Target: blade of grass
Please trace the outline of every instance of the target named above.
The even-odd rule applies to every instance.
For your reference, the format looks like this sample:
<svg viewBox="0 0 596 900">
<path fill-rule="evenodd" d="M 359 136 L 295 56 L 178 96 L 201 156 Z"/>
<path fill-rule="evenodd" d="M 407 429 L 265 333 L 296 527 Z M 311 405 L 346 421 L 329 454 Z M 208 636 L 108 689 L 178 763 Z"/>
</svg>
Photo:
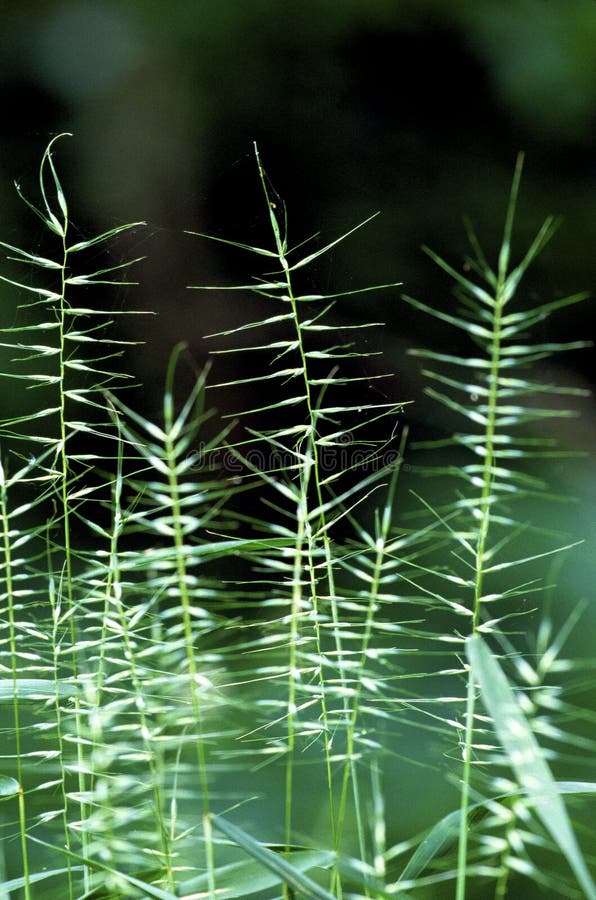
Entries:
<svg viewBox="0 0 596 900">
<path fill-rule="evenodd" d="M 120 878 L 139 890 L 139 896 L 144 896 L 156 898 L 156 900 L 177 900 L 176 895 L 157 887 L 142 881 L 130 874 L 114 869 L 95 859 L 91 859 L 70 851 L 65 848 L 48 843 L 36 837 L 29 836 L 34 842 L 51 850 L 63 854 L 69 858 L 81 863 L 88 868 L 107 873 Z"/>
<path fill-rule="evenodd" d="M 526 792 L 543 824 L 567 859 L 586 896 L 592 900 L 596 897 L 596 886 L 588 870 L 575 836 L 561 795 L 540 747 L 506 677 L 499 664 L 482 638 L 477 634 L 467 638 L 467 652 L 473 676 L 479 685 L 485 705 L 492 718 L 497 735 L 521 786 Z"/>
<path fill-rule="evenodd" d="M 264 868 L 260 861 L 251 860 L 246 862 L 234 863 L 219 868 L 215 870 L 217 889 L 217 896 L 224 900 L 233 900 L 250 896 L 274 887 L 282 881 L 282 876 Z M 291 853 L 288 860 L 295 869 L 301 873 L 316 866 L 326 868 L 332 865 L 335 856 L 332 851 L 296 851 Z M 205 874 L 182 883 L 179 888 L 183 894 L 195 893 L 207 888 L 207 879 Z"/>
<path fill-rule="evenodd" d="M 216 814 L 212 814 L 211 819 L 214 826 L 251 856 L 272 872 L 279 876 L 282 881 L 289 885 L 292 889 L 300 891 L 307 897 L 316 900 L 337 900 L 328 891 L 321 887 L 282 857 L 274 853 L 242 829 Z"/>
</svg>

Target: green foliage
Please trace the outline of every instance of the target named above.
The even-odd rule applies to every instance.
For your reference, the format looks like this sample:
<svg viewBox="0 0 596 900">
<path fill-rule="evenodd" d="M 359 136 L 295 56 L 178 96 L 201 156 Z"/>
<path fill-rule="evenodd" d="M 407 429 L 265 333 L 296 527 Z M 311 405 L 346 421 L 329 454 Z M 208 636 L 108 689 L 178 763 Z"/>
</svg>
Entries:
<svg viewBox="0 0 596 900">
<path fill-rule="evenodd" d="M 215 354 L 270 355 L 269 368 L 227 383 L 249 400 L 227 425 L 211 429 L 206 371 L 198 374 L 182 400 L 175 382 L 185 348 L 175 347 L 166 378 L 161 420 L 152 422 L 122 399 L 113 342 L 103 332 L 113 313 L 93 307 L 89 288 L 108 291 L 123 263 L 78 275 L 77 261 L 140 222 L 71 244 L 68 211 L 50 143 L 40 168 L 40 205 L 24 199 L 56 244 L 45 256 L 2 244 L 14 260 L 39 272 L 40 279 L 3 277 L 26 296 L 16 323 L 1 330 L 15 365 L 5 374 L 43 397 L 34 411 L 6 417 L 1 424 L 0 500 L 2 521 L 0 687 L 5 747 L 0 794 L 8 811 L 1 832 L 7 871 L 3 892 L 19 897 L 187 897 L 336 898 L 439 897 L 454 885 L 457 897 L 504 896 L 514 879 L 569 897 L 596 897 L 587 857 L 588 825 L 575 832 L 564 797 L 594 793 L 573 755 L 593 751 L 593 742 L 568 727 L 577 713 L 563 691 L 584 686 L 585 666 L 560 659 L 566 631 L 552 638 L 545 614 L 534 654 L 525 653 L 516 630 L 524 598 L 542 587 L 516 573 L 566 547 L 520 548 L 520 537 L 533 530 L 514 511 L 518 502 L 546 491 L 526 461 L 555 454 L 551 434 L 532 432 L 568 410 L 535 405 L 535 394 L 574 394 L 527 378 L 528 367 L 548 354 L 586 345 L 531 342 L 528 330 L 553 312 L 584 298 L 581 294 L 526 309 L 514 306 L 523 274 L 554 232 L 548 219 L 520 263 L 510 266 L 512 229 L 521 171 L 517 166 L 498 263 L 493 271 L 471 230 L 473 257 L 462 274 L 431 252 L 432 258 L 455 280 L 460 308 L 452 311 L 405 299 L 470 338 L 473 356 L 427 350 L 429 393 L 466 425 L 450 439 L 434 442 L 435 451 L 461 450 L 466 458 L 421 470 L 458 486 L 443 502 L 421 497 L 415 519 L 402 514 L 399 490 L 406 433 L 401 424 L 402 401 L 370 402 L 369 381 L 350 366 L 364 357 L 361 325 L 352 327 L 354 342 L 345 343 L 332 316 L 334 303 L 358 290 L 332 296 L 302 290 L 302 272 L 354 230 L 314 251 L 289 245 L 286 214 L 256 157 L 272 238 L 271 248 L 222 241 L 265 262 L 271 271 L 231 290 L 254 293 L 264 312 L 258 320 L 218 333 Z M 456 807 L 421 835 L 402 821 L 402 837 L 391 845 L 393 799 L 405 791 L 412 764 L 434 765 L 443 759 Z M 556 771 L 561 762 L 582 778 L 562 780 Z"/>
</svg>

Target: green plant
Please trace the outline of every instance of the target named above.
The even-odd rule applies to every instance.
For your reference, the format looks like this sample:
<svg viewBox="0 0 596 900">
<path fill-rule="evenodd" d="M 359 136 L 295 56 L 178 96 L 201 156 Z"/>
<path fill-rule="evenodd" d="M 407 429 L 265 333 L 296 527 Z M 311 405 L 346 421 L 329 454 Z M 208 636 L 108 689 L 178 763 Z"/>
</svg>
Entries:
<svg viewBox="0 0 596 900">
<path fill-rule="evenodd" d="M 439 503 L 425 490 L 407 516 L 399 489 L 405 441 L 399 402 L 370 403 L 367 377 L 353 371 L 363 325 L 350 325 L 355 341 L 344 342 L 332 316 L 334 297 L 301 290 L 301 271 L 357 229 L 318 249 L 289 248 L 285 213 L 256 157 L 272 238 L 271 249 L 222 240 L 265 261 L 273 271 L 233 290 L 255 293 L 264 310 L 259 320 L 219 333 L 215 353 L 270 354 L 270 368 L 225 385 L 260 398 L 214 431 L 207 424 L 207 373 L 199 373 L 187 397 L 180 399 L 175 380 L 185 348 L 175 348 L 166 378 L 162 420 L 154 423 L 122 400 L 112 342 L 102 331 L 113 314 L 79 298 L 90 290 L 123 284 L 111 274 L 130 264 L 107 265 L 89 275 L 74 274 L 78 260 L 95 253 L 132 224 L 72 245 L 68 209 L 53 160 L 53 141 L 41 160 L 39 216 L 56 247 L 43 256 L 3 244 L 12 259 L 37 271 L 40 279 L 2 278 L 34 301 L 20 304 L 20 322 L 1 329 L 13 366 L 5 374 L 46 399 L 1 421 L 0 497 L 2 522 L 0 688 L 6 751 L 0 789 L 8 813 L 1 831 L 7 870 L 3 895 L 58 897 L 276 897 L 351 898 L 504 896 L 518 878 L 566 897 L 596 894 L 562 797 L 594 792 L 580 764 L 573 780 L 555 780 L 551 761 L 594 746 L 568 728 L 575 711 L 560 691 L 586 679 L 579 662 L 561 662 L 565 630 L 554 636 L 544 615 L 533 655 L 524 651 L 515 632 L 523 598 L 541 587 L 516 575 L 517 567 L 546 560 L 560 548 L 516 552 L 520 537 L 531 532 L 512 508 L 545 489 L 525 461 L 558 451 L 524 428 L 562 414 L 527 401 L 546 387 L 527 379 L 526 368 L 547 353 L 586 345 L 529 343 L 528 329 L 584 294 L 517 311 L 513 306 L 523 274 L 554 232 L 549 219 L 518 266 L 510 268 L 510 244 L 521 166 L 516 169 L 498 267 L 492 271 L 471 231 L 473 281 L 430 254 L 455 279 L 461 310 L 451 312 L 406 300 L 463 332 L 474 343 L 474 357 L 428 351 L 430 394 L 466 421 L 466 430 L 436 445 L 441 464 L 421 471 L 462 487 Z M 453 809 L 426 832 L 386 845 L 395 823 L 392 805 L 423 739 L 433 741 L 453 780 Z M 450 446 L 470 457 L 445 463 Z M 550 387 L 550 393 L 573 396 L 574 390 Z"/>
</svg>

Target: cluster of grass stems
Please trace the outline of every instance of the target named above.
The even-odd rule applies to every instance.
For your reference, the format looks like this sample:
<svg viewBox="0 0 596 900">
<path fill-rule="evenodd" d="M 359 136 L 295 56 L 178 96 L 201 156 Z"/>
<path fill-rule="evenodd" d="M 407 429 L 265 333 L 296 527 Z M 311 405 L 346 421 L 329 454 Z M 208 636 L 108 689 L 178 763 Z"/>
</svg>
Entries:
<svg viewBox="0 0 596 900">
<path fill-rule="evenodd" d="M 374 377 L 353 374 L 371 323 L 349 326 L 354 340 L 342 344 L 331 307 L 361 291 L 331 296 L 300 292 L 301 272 L 357 229 L 317 249 L 288 246 L 285 213 L 255 155 L 272 240 L 268 248 L 223 241 L 264 263 L 265 274 L 229 290 L 255 294 L 263 315 L 212 337 L 214 353 L 269 359 L 266 369 L 227 384 L 244 403 L 214 428 L 204 371 L 182 399 L 177 384 L 185 348 L 175 347 L 167 374 L 159 422 L 132 409 L 118 360 L 127 344 L 108 332 L 116 313 L 109 293 L 122 291 L 132 264 L 97 263 L 112 242 L 143 223 L 128 224 L 86 240 L 75 240 L 51 142 L 42 158 L 37 202 L 18 192 L 44 228 L 48 249 L 29 251 L 2 242 L 9 267 L 2 278 L 7 299 L 19 293 L 18 310 L 4 308 L 0 330 L 6 395 L 19 398 L 1 420 L 0 700 L 2 713 L 0 897 L 5 898 L 311 898 L 399 898 L 541 896 L 596 897 L 589 862 L 589 796 L 596 788 L 590 780 L 559 781 L 553 773 L 561 758 L 582 778 L 582 757 L 594 753 L 594 742 L 569 730 L 578 713 L 564 693 L 584 686 L 588 669 L 561 656 L 575 615 L 561 631 L 543 614 L 534 641 L 524 641 L 523 602 L 530 595 L 539 609 L 542 585 L 523 576 L 528 564 L 544 566 L 561 548 L 516 517 L 516 505 L 546 490 L 532 466 L 539 456 L 554 456 L 552 424 L 580 390 L 532 381 L 531 365 L 547 355 L 586 345 L 532 342 L 531 328 L 584 294 L 530 306 L 520 297 L 522 275 L 553 234 L 555 223 L 547 219 L 521 260 L 512 265 L 510 245 L 522 164 L 516 166 L 497 266 L 491 268 L 474 234 L 464 274 L 430 253 L 455 283 L 457 299 L 432 307 L 407 297 L 401 299 L 469 338 L 469 354 L 417 350 L 427 365 L 428 392 L 453 415 L 455 435 L 436 444 L 438 466 L 425 471 L 451 488 L 446 502 L 421 491 L 413 516 L 401 515 L 402 403 L 360 390 Z M 429 786 L 444 778 L 452 806 L 422 833 L 408 831 L 408 773 L 427 756 Z M 218 461 L 235 461 L 233 478 Z M 539 398 L 559 394 L 552 409 Z"/>
</svg>

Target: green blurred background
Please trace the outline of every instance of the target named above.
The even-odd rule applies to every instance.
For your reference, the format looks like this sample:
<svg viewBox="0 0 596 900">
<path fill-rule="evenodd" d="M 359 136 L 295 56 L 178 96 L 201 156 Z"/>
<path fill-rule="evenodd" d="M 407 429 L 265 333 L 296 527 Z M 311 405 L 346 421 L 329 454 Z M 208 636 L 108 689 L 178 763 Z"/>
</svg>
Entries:
<svg viewBox="0 0 596 900">
<path fill-rule="evenodd" d="M 151 414 L 159 410 L 164 369 L 173 345 L 183 338 L 200 366 L 208 354 L 204 335 L 261 315 L 252 298 L 237 294 L 188 291 L 186 285 L 243 282 L 254 272 L 252 257 L 183 233 L 185 228 L 257 244 L 270 239 L 252 148 L 256 140 L 271 180 L 288 207 L 291 243 L 319 231 L 327 241 L 377 210 L 381 213 L 370 225 L 321 260 L 308 276 L 308 292 L 326 292 L 400 280 L 406 293 L 439 305 L 451 303 L 449 281 L 419 249 L 424 242 L 456 264 L 468 250 L 461 217 L 470 216 L 491 259 L 496 253 L 516 154 L 523 149 L 526 161 L 516 232 L 521 253 L 548 213 L 563 217 L 561 230 L 528 275 L 520 302 L 530 304 L 593 288 L 596 281 L 596 9 L 595 0 L 515 0 L 306 0 L 283 3 L 270 0 L 84 0 L 7 0 L 0 11 L 0 76 L 2 83 L 0 158 L 1 238 L 34 249 L 42 239 L 40 224 L 15 196 L 13 178 L 34 196 L 38 161 L 50 136 L 66 130 L 75 136 L 57 148 L 57 161 L 69 196 L 74 225 L 85 237 L 126 221 L 146 220 L 149 224 L 111 248 L 111 262 L 144 254 L 148 258 L 134 270 L 141 286 L 89 301 L 153 310 L 158 316 L 121 320 L 125 337 L 144 339 L 145 347 L 130 352 L 129 363 L 146 389 L 135 402 Z M 343 301 L 336 311 L 338 326 L 366 319 L 388 324 L 368 333 L 365 349 L 382 349 L 386 357 L 370 361 L 370 371 L 393 371 L 396 377 L 379 389 L 394 398 L 415 401 L 407 413 L 416 427 L 443 430 L 459 426 L 425 401 L 416 361 L 406 356 L 407 347 L 421 343 L 466 350 L 458 334 L 419 315 L 401 301 L 399 288 Z M 590 498 L 582 518 L 572 514 L 570 523 L 586 537 L 592 528 L 593 468 L 563 460 L 552 467 L 560 492 Z M 541 340 L 592 336 L 593 302 L 561 312 L 535 336 Z M 592 349 L 555 359 L 538 374 L 548 381 L 585 386 L 592 378 Z M 581 417 L 564 422 L 558 433 L 565 445 L 591 450 L 596 436 L 592 399 L 580 402 Z M 11 323 L 16 296 L 6 285 L 0 303 L 2 322 Z M 221 393 L 216 402 L 224 409 L 241 409 L 244 398 Z M 232 363 L 219 357 L 212 380 L 228 380 Z M 234 354 L 233 365 L 249 365 Z"/>
<path fill-rule="evenodd" d="M 318 231 L 328 241 L 377 210 L 382 215 L 314 267 L 306 286 L 320 293 L 400 280 L 406 292 L 437 305 L 450 303 L 451 284 L 419 249 L 426 243 L 455 263 L 468 251 L 461 216 L 471 217 L 491 259 L 497 251 L 516 154 L 525 150 L 526 163 L 516 232 L 522 252 L 548 213 L 563 216 L 563 226 L 525 281 L 522 303 L 532 304 L 593 288 L 596 281 L 596 2 L 587 0 L 281 0 L 5 0 L 0 11 L 0 76 L 2 87 L 0 154 L 0 239 L 35 250 L 42 238 L 40 225 L 15 196 L 13 178 L 32 196 L 40 157 L 50 137 L 66 130 L 75 136 L 57 147 L 56 158 L 70 201 L 74 225 L 86 237 L 127 221 L 148 221 L 110 249 L 113 261 L 146 254 L 135 272 L 141 287 L 117 292 L 107 302 L 158 313 L 120 326 L 125 337 L 145 340 L 145 347 L 131 351 L 130 363 L 145 388 L 134 403 L 153 415 L 159 409 L 165 365 L 175 342 L 186 339 L 199 366 L 208 356 L 204 335 L 260 316 L 254 300 L 238 294 L 188 292 L 186 285 L 242 282 L 254 271 L 247 255 L 184 234 L 184 228 L 262 245 L 268 226 L 251 145 L 256 141 L 274 187 L 288 206 L 291 243 Z M 406 356 L 407 348 L 421 343 L 451 349 L 460 338 L 407 308 L 398 289 L 347 301 L 336 310 L 338 327 L 367 319 L 388 324 L 367 334 L 370 349 L 383 349 L 384 361 L 369 364 L 396 373 L 381 391 L 398 399 L 415 401 L 408 413 L 415 435 L 454 427 L 445 414 L 426 403 L 416 361 Z M 593 462 L 561 460 L 548 467 L 557 492 L 585 501 L 556 512 L 557 527 L 589 543 L 561 566 L 561 603 L 593 599 L 594 567 L 593 513 L 595 494 Z M 545 365 L 538 373 L 545 381 L 586 387 L 592 380 L 593 350 L 585 350 Z M 590 338 L 594 305 L 589 301 L 557 316 L 536 335 L 540 340 Z M 592 399 L 585 399 L 577 420 L 566 420 L 558 435 L 564 446 L 591 451 L 596 437 Z M 6 286 L 0 296 L 2 325 L 12 322 L 16 295 Z M 594 628 L 583 628 L 576 638 L 578 652 L 593 653 Z M 216 362 L 214 378 L 228 379 L 230 363 Z M 222 408 L 242 406 L 242 398 L 220 395 Z"/>
<path fill-rule="evenodd" d="M 6 0 L 0 14 L 0 76 L 2 83 L 0 186 L 4 240 L 35 240 L 36 223 L 24 215 L 11 184 L 15 178 L 29 185 L 48 138 L 61 131 L 72 131 L 74 139 L 59 148 L 59 164 L 70 195 L 74 221 L 85 231 L 131 220 L 148 220 L 149 228 L 136 234 L 131 252 L 150 254 L 141 272 L 143 306 L 160 312 L 160 320 L 143 325 L 149 344 L 139 363 L 150 377 L 160 371 L 174 341 L 188 338 L 199 358 L 205 353 L 201 337 L 233 312 L 235 301 L 206 299 L 185 290 L 185 284 L 235 278 L 247 260 L 182 235 L 185 228 L 246 240 L 257 237 L 264 224 L 251 145 L 256 140 L 274 185 L 288 206 L 294 241 L 320 230 L 331 237 L 378 209 L 382 215 L 356 238 L 324 260 L 316 276 L 320 290 L 400 280 L 413 295 L 434 299 L 446 284 L 418 249 L 423 242 L 457 261 L 466 250 L 461 215 L 470 215 L 490 251 L 496 248 L 515 157 L 521 149 L 527 156 L 518 228 L 520 247 L 548 212 L 564 216 L 565 226 L 529 281 L 538 294 L 547 298 L 592 287 L 596 280 L 596 154 L 596 4 L 591 0 L 374 0 L 306 0 L 284 3 L 267 0 L 111 0 L 58 2 L 54 0 Z M 394 336 L 407 342 L 429 330 L 394 294 L 366 299 L 367 313 L 385 318 L 390 330 L 381 334 L 391 352 Z M 587 305 L 555 324 L 570 334 L 586 333 L 592 316 Z M 590 364 L 587 354 L 569 364 L 587 374 Z M 348 303 L 345 316 L 362 314 Z"/>
</svg>

